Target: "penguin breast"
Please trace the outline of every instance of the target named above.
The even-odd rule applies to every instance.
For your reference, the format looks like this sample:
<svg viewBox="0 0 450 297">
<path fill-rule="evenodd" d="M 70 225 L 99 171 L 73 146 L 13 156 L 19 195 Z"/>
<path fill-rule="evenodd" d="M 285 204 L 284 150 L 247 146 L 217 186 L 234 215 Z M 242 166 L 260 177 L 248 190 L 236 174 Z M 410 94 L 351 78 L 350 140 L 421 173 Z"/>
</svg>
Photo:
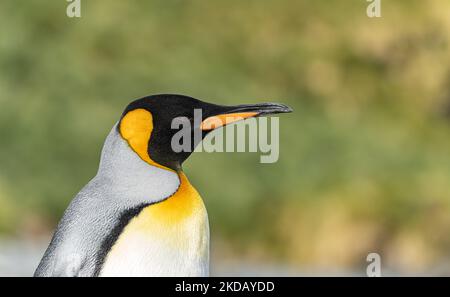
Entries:
<svg viewBox="0 0 450 297">
<path fill-rule="evenodd" d="M 180 173 L 180 185 L 178 190 L 170 197 L 165 200 L 146 207 L 134 218 L 127 225 L 107 255 L 99 276 L 207 276 L 209 272 L 209 227 L 206 209 L 200 195 L 189 182 L 184 174 Z"/>
</svg>

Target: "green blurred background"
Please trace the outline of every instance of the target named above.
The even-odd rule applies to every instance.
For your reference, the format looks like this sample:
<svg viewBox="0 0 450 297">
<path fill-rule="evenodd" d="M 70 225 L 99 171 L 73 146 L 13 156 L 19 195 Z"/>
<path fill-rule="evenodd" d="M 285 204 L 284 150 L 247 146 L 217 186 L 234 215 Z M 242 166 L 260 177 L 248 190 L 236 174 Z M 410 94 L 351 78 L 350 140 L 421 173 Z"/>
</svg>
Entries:
<svg viewBox="0 0 450 297">
<path fill-rule="evenodd" d="M 41 240 L 44 245 L 69 201 L 96 172 L 103 141 L 125 106 L 133 99 L 156 93 L 181 93 L 212 102 L 228 104 L 253 103 L 269 100 L 286 103 L 294 108 L 294 113 L 280 117 L 280 160 L 273 164 L 259 164 L 259 153 L 195 153 L 185 164 L 185 171 L 204 198 L 210 216 L 213 264 L 229 261 L 242 261 L 308 273 L 315 271 L 353 271 L 364 274 L 368 252 L 379 252 L 384 267 L 396 273 L 450 273 L 450 2 L 446 0 L 382 1 L 382 18 L 367 18 L 365 0 L 337 1 L 270 1 L 266 0 L 188 1 L 82 1 L 82 18 L 67 18 L 65 1 L 23 1 L 1 0 L 0 8 L 0 238 L 27 243 Z"/>
</svg>

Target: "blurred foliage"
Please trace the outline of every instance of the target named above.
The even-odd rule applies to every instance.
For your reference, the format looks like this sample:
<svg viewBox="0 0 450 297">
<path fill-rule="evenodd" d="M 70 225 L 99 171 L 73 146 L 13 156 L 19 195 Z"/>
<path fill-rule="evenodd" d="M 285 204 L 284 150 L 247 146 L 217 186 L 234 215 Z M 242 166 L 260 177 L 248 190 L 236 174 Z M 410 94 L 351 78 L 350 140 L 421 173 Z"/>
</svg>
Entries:
<svg viewBox="0 0 450 297">
<path fill-rule="evenodd" d="M 210 216 L 212 235 L 217 239 L 215 248 L 265 261 L 284 261 L 301 265 L 356 267 L 363 264 L 368 252 L 379 252 L 392 268 L 422 271 L 438 264 L 450 254 L 450 1 L 382 1 L 382 19 L 371 19 L 366 16 L 367 1 L 277 1 L 273 0 L 185 1 L 82 1 L 82 19 L 70 19 L 65 15 L 66 1 L 24 1 L 2 0 L 0 7 L 0 232 L 8 234 L 34 233 L 42 225 L 52 229 L 73 196 L 95 174 L 104 138 L 129 101 L 145 95 L 159 93 L 182 93 L 208 101 L 227 104 L 250 103 L 271 100 L 290 104 L 296 112 L 281 117 L 280 158 L 276 164 L 259 164 L 259 155 L 248 153 L 194 154 L 185 165 L 185 170 L 204 198 Z"/>
</svg>

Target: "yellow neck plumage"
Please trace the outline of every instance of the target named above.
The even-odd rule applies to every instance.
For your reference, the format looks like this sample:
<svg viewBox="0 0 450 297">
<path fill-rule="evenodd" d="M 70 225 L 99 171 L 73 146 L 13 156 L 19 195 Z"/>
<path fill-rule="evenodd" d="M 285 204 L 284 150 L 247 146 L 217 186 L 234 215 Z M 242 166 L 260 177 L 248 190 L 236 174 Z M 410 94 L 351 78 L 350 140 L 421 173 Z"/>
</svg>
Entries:
<svg viewBox="0 0 450 297">
<path fill-rule="evenodd" d="M 204 207 L 200 196 L 193 186 L 189 182 L 184 173 L 181 170 L 178 174 L 180 181 L 180 186 L 173 195 L 153 205 L 144 209 L 139 217 L 146 217 L 147 212 L 153 220 L 165 221 L 169 225 L 180 221 L 195 212 L 196 209 Z M 148 153 L 148 146 L 153 128 L 153 118 L 151 113 L 144 109 L 137 109 L 127 113 L 122 119 L 119 130 L 121 135 L 128 143 L 131 148 L 142 160 L 151 165 L 174 172 L 175 171 L 158 163 L 151 159 Z"/>
</svg>

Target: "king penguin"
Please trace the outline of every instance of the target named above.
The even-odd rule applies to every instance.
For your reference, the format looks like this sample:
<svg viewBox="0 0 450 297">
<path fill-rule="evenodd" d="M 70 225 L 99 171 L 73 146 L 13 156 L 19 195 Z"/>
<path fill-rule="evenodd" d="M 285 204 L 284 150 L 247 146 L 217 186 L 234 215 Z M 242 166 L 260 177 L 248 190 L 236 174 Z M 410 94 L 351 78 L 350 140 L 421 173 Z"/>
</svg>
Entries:
<svg viewBox="0 0 450 297">
<path fill-rule="evenodd" d="M 201 197 L 182 171 L 182 164 L 189 156 L 197 144 L 211 131 L 230 122 L 223 122 L 214 126 L 204 124 L 214 118 L 231 118 L 240 119 L 293 111 L 283 104 L 268 103 L 232 106 L 225 106 L 208 103 L 187 96 L 166 94 L 143 97 L 129 104 L 107 137 L 103 147 L 97 174 L 75 197 L 66 210 L 34 275 L 38 277 L 55 276 L 75 277 L 114 276 L 209 276 L 209 229 L 208 216 Z M 171 124 L 175 118 L 185 118 L 191 123 L 192 151 L 180 151 L 172 149 L 171 140 L 177 131 Z M 202 111 L 200 124 L 193 119 L 195 109 Z M 200 139 L 195 139 L 194 134 L 201 135 Z"/>
</svg>

